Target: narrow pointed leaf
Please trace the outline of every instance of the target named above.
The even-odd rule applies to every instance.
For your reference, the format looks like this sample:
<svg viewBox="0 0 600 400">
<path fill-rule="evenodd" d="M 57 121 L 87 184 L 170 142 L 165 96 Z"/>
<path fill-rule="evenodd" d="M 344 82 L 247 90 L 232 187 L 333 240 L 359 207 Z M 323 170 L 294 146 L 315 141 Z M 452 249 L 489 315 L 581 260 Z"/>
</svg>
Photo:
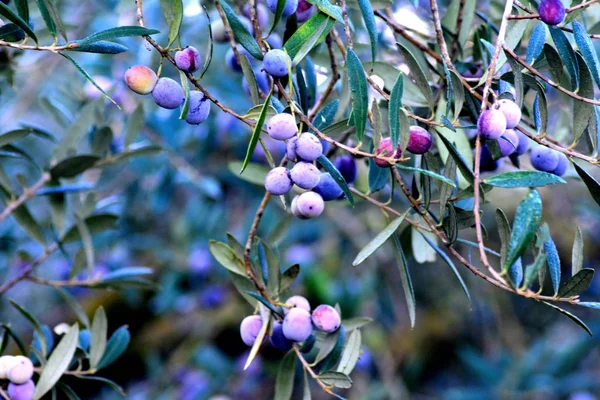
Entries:
<svg viewBox="0 0 600 400">
<path fill-rule="evenodd" d="M 528 42 L 527 49 L 526 61 L 528 64 L 532 64 L 536 61 L 543 51 L 547 33 L 546 32 L 546 24 L 539 22 L 533 30 L 530 37 Z"/>
<path fill-rule="evenodd" d="M 550 33 L 561 59 L 568 71 L 571 78 L 571 90 L 575 92 L 579 91 L 579 86 L 580 82 L 579 77 L 579 72 L 575 53 L 569 41 L 564 33 L 560 28 L 552 26 L 553 27 L 549 27 Z"/>
<path fill-rule="evenodd" d="M 289 400 L 292 396 L 294 385 L 295 370 L 297 357 L 294 350 L 290 350 L 281 361 L 277 375 L 275 385 L 275 389 L 274 400 Z"/>
<path fill-rule="evenodd" d="M 574 241 L 572 251 L 572 276 L 576 275 L 583 267 L 583 250 L 584 244 L 582 232 L 580 227 L 577 227 Z"/>
<path fill-rule="evenodd" d="M 329 160 L 325 155 L 322 155 L 317 158 L 317 162 L 331 175 L 334 180 L 340 187 L 344 193 L 350 204 L 353 206 L 355 205 L 354 199 L 352 193 L 349 188 L 347 183 L 344 178 L 335 166 Z"/>
<path fill-rule="evenodd" d="M 551 303 L 544 301 L 542 301 L 542 303 L 548 306 L 561 313 L 569 318 L 574 322 L 581 327 L 591 336 L 594 336 L 589 328 L 583 321 L 573 314 Z"/>
<path fill-rule="evenodd" d="M 258 118 L 251 137 L 246 154 L 240 173 L 241 174 L 243 173 L 251 158 L 253 154 L 261 134 L 262 130 L 269 108 L 272 92 L 270 92 L 265 101 L 262 109 Z"/>
<path fill-rule="evenodd" d="M 503 267 L 505 271 L 519 258 L 520 258 L 535 238 L 541 222 L 542 210 L 542 201 L 538 191 L 532 190 L 521 202 L 517 208 L 513 224 L 507 259 Z"/>
<path fill-rule="evenodd" d="M 252 35 L 241 22 L 231 7 L 224 1 L 219 1 L 235 37 L 236 41 L 249 52 L 252 56 L 258 60 L 263 60 L 263 54 L 258 44 Z"/>
<path fill-rule="evenodd" d="M 31 37 L 37 44 L 38 40 L 35 34 L 29 25 L 28 21 L 24 21 L 21 17 L 13 12 L 11 8 L 2 2 L 0 2 L 0 15 L 12 22 L 18 26 L 30 37 Z"/>
<path fill-rule="evenodd" d="M 597 52 L 591 39 L 582 25 L 578 21 L 574 20 L 573 23 L 573 31 L 577 45 L 598 87 L 600 88 L 600 63 Z"/>
<path fill-rule="evenodd" d="M 560 177 L 550 173 L 539 171 L 513 171 L 509 172 L 498 174 L 485 179 L 484 183 L 495 187 L 508 188 L 533 187 L 539 187 L 556 184 L 562 184 L 567 183 Z"/>
<path fill-rule="evenodd" d="M 389 103 L 388 112 L 390 135 L 392 142 L 392 148 L 397 148 L 400 138 L 400 131 L 401 127 L 400 114 L 402 106 L 403 84 L 403 74 L 400 73 L 392 90 Z M 406 147 L 407 143 L 404 143 L 403 151 Z"/>
<path fill-rule="evenodd" d="M 574 275 L 559 289 L 558 296 L 563 298 L 566 297 L 570 297 L 578 295 L 586 291 L 590 286 L 594 276 L 594 270 L 590 268 L 584 268 L 579 271 L 576 275 Z"/>
<path fill-rule="evenodd" d="M 408 267 L 408 265 L 398 234 L 394 232 L 393 237 L 396 262 L 400 275 L 404 294 L 407 305 L 411 327 L 414 328 L 416 319 L 416 303 L 414 291 Z"/>
<path fill-rule="evenodd" d="M 352 49 L 349 49 L 347 54 L 346 65 L 348 72 L 349 85 L 351 90 L 352 106 L 352 113 L 351 122 L 355 127 L 357 136 L 359 141 L 362 141 L 365 130 L 368 117 L 368 91 L 367 82 L 364 70 L 359 58 Z"/>
<path fill-rule="evenodd" d="M 360 10 L 362 14 L 365 25 L 370 39 L 371 51 L 372 62 L 374 63 L 376 58 L 377 52 L 377 48 L 378 36 L 375 18 L 372 6 L 370 0 L 357 0 L 359 5 Z"/>
<path fill-rule="evenodd" d="M 359 253 L 355 258 L 352 264 L 353 266 L 357 266 L 363 262 L 367 258 L 371 255 L 388 240 L 389 237 L 395 233 L 404 220 L 406 216 L 410 210 L 408 210 L 398 217 L 393 220 L 366 245 Z"/>
</svg>

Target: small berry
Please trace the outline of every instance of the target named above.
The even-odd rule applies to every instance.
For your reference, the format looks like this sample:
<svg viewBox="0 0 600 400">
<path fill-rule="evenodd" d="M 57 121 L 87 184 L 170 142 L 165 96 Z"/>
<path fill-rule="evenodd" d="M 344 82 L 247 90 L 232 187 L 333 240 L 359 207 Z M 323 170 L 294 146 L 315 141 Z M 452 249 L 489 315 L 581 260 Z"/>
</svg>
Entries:
<svg viewBox="0 0 600 400">
<path fill-rule="evenodd" d="M 356 162 L 352 156 L 348 155 L 344 155 L 335 159 L 334 165 L 338 170 L 348 184 L 353 183 L 356 179 L 358 172 Z"/>
<path fill-rule="evenodd" d="M 156 104 L 161 107 L 167 109 L 176 109 L 184 102 L 185 96 L 181 85 L 172 79 L 163 77 L 159 79 L 152 91 L 152 96 Z"/>
<path fill-rule="evenodd" d="M 392 157 L 394 155 L 394 151 L 392 146 L 392 142 L 391 138 L 385 138 L 381 140 L 381 141 L 378 149 L 376 155 L 388 158 Z M 377 165 L 382 168 L 390 167 L 391 166 L 390 162 L 384 159 L 376 158 L 374 160 Z M 395 154 L 394 158 L 397 159 L 401 158 L 401 150 L 398 144 Z"/>
<path fill-rule="evenodd" d="M 15 364 L 9 371 L 7 375 L 8 379 L 13 383 L 19 385 L 24 384 L 32 378 L 34 370 L 33 364 L 29 358 L 22 356 L 15 356 Z"/>
<path fill-rule="evenodd" d="M 296 196 L 292 199 L 291 206 L 291 211 L 293 215 L 302 220 L 306 220 L 310 218 L 299 212 L 297 205 L 298 203 L 298 198 L 301 196 Z"/>
<path fill-rule="evenodd" d="M 286 0 L 282 16 L 287 17 L 295 13 L 297 9 L 298 5 L 298 0 Z M 267 6 L 272 13 L 275 14 L 277 9 L 278 0 L 267 0 L 266 2 Z"/>
<path fill-rule="evenodd" d="M 519 143 L 519 137 L 516 132 L 512 129 L 507 129 L 502 136 L 498 139 L 498 143 L 501 151 L 502 156 L 505 157 L 515 153 Z"/>
<path fill-rule="evenodd" d="M 516 131 L 517 134 L 519 138 L 518 143 L 517 149 L 515 151 L 516 154 L 519 155 L 525 154 L 529 148 L 530 141 L 529 137 L 522 132 L 520 131 Z"/>
<path fill-rule="evenodd" d="M 11 400 L 32 400 L 35 392 L 35 383 L 31 380 L 29 380 L 24 383 L 19 385 L 11 382 L 8 386 L 7 394 Z"/>
<path fill-rule="evenodd" d="M 316 166 L 310 163 L 306 162 L 298 162 L 293 167 L 290 172 L 292 182 L 302 189 L 310 190 L 314 188 L 319 182 L 320 177 L 320 173 Z"/>
<path fill-rule="evenodd" d="M 297 295 L 289 298 L 285 301 L 285 304 L 291 306 L 292 308 L 285 308 L 284 306 L 284 313 L 286 313 L 293 308 L 299 308 L 306 310 L 308 312 L 312 311 L 311 310 L 310 304 L 306 298 L 302 296 Z"/>
<path fill-rule="evenodd" d="M 322 197 L 324 201 L 336 200 L 344 197 L 344 193 L 340 187 L 330 174 L 326 172 L 323 172 L 320 177 L 319 182 L 313 190 L 317 193 Z"/>
<path fill-rule="evenodd" d="M 313 218 L 317 217 L 323 213 L 324 209 L 324 202 L 322 198 L 318 193 L 312 192 L 305 192 L 298 196 L 297 204 L 296 205 L 298 213 L 302 215 L 307 218 Z"/>
<path fill-rule="evenodd" d="M 266 72 L 270 75 L 274 77 L 280 78 L 288 75 L 288 64 L 291 65 L 291 60 L 287 54 L 283 50 L 277 49 L 272 49 L 265 54 L 263 61 L 263 67 Z"/>
<path fill-rule="evenodd" d="M 187 117 L 185 119 L 187 123 L 194 125 L 198 125 L 205 121 L 208 117 L 210 112 L 210 103 L 203 93 L 199 91 L 191 91 L 189 95 L 189 108 Z"/>
<path fill-rule="evenodd" d="M 258 3 L 256 6 L 256 13 L 259 26 L 263 29 L 267 27 L 269 17 L 267 9 L 263 4 Z M 242 13 L 246 18 L 251 19 L 251 13 L 250 6 L 251 5 L 247 4 L 242 7 Z"/>
<path fill-rule="evenodd" d="M 307 132 L 303 132 L 298 138 L 295 142 L 296 146 L 295 151 L 296 155 L 303 160 L 308 161 L 313 161 L 323 154 L 323 147 L 319 139 L 313 134 Z"/>
<path fill-rule="evenodd" d="M 478 129 L 482 137 L 486 139 L 498 139 L 504 132 L 506 130 L 507 124 L 506 118 L 502 112 L 497 110 L 490 109 L 483 112 L 480 116 L 477 123 Z"/>
<path fill-rule="evenodd" d="M 407 147 L 408 151 L 414 154 L 423 154 L 427 152 L 431 148 L 432 142 L 432 138 L 430 133 L 425 129 L 415 125 L 409 128 L 410 135 Z"/>
<path fill-rule="evenodd" d="M 212 36 L 214 41 L 218 43 L 226 43 L 230 40 L 229 39 L 228 35 L 222 20 L 219 18 L 211 24 Z"/>
<path fill-rule="evenodd" d="M 283 323 L 283 333 L 286 338 L 294 342 L 303 342 L 309 337 L 312 332 L 311 316 L 309 312 L 301 308 L 292 308 L 285 316 Z"/>
<path fill-rule="evenodd" d="M 557 25 L 561 23 L 564 19 L 566 14 L 566 10 L 561 0 L 542 0 L 539 5 L 538 10 L 539 15 L 541 20 L 545 23 L 549 25 Z"/>
<path fill-rule="evenodd" d="M 569 161 L 566 155 L 563 153 L 558 152 L 558 162 L 557 167 L 551 172 L 554 174 L 558 176 L 563 176 L 566 172 L 567 170 L 569 165 Z"/>
<path fill-rule="evenodd" d="M 177 67 L 181 70 L 191 73 L 196 72 L 200 68 L 201 64 L 201 58 L 200 54 L 196 48 L 192 46 L 188 46 L 182 50 L 176 52 L 174 57 Z"/>
<path fill-rule="evenodd" d="M 244 343 L 248 346 L 253 346 L 254 343 L 262 327 L 262 318 L 258 315 L 252 315 L 243 319 L 240 327 L 240 331 L 241 337 Z"/>
<path fill-rule="evenodd" d="M 495 171 L 504 163 L 502 158 L 494 160 L 492 155 L 487 145 L 483 145 L 481 149 L 480 160 L 480 170 L 484 172 L 491 172 Z"/>
<path fill-rule="evenodd" d="M 283 46 L 283 42 L 280 36 L 276 33 L 271 33 L 267 39 L 266 40 L 272 49 L 281 49 Z"/>
<path fill-rule="evenodd" d="M 16 357 L 8 355 L 5 355 L 0 357 L 0 379 L 7 379 L 8 377 L 8 373 L 17 362 L 17 361 Z"/>
<path fill-rule="evenodd" d="M 502 112 L 506 118 L 507 124 L 507 129 L 512 129 L 516 127 L 519 123 L 521 119 L 522 113 L 520 107 L 514 102 L 508 99 L 500 99 L 496 104 L 494 108 Z"/>
<path fill-rule="evenodd" d="M 284 113 L 280 113 L 270 118 L 267 122 L 267 132 L 273 139 L 280 140 L 285 140 L 290 139 L 295 136 L 298 130 L 294 116 L 290 114 Z"/>
<path fill-rule="evenodd" d="M 328 305 L 323 304 L 318 306 L 312 313 L 312 321 L 315 326 L 319 330 L 330 333 L 335 331 L 340 328 L 341 323 L 341 319 L 339 314 L 336 309 Z"/>
<path fill-rule="evenodd" d="M 290 172 L 287 168 L 283 167 L 276 167 L 271 170 L 266 176 L 265 181 L 265 189 L 270 193 L 274 195 L 282 195 L 288 192 L 292 189 L 293 184 L 290 176 Z"/>
<path fill-rule="evenodd" d="M 136 65 L 128 69 L 125 74 L 125 83 L 131 90 L 138 94 L 145 95 L 151 93 L 157 84 L 158 78 L 154 71 L 146 66 Z"/>
<path fill-rule="evenodd" d="M 559 153 L 549 148 L 540 145 L 532 150 L 530 154 L 530 160 L 533 167 L 538 170 L 548 172 L 552 172 L 558 167 L 559 159 Z"/>
<path fill-rule="evenodd" d="M 271 344 L 276 348 L 281 351 L 287 352 L 292 348 L 293 342 L 286 338 L 283 332 L 283 323 L 279 321 L 274 321 L 273 325 L 272 332 L 270 339 Z"/>
<path fill-rule="evenodd" d="M 310 3 L 305 0 L 299 0 L 297 8 L 296 13 L 297 22 L 300 23 L 306 22 L 313 14 L 315 10 L 315 7 Z"/>
</svg>

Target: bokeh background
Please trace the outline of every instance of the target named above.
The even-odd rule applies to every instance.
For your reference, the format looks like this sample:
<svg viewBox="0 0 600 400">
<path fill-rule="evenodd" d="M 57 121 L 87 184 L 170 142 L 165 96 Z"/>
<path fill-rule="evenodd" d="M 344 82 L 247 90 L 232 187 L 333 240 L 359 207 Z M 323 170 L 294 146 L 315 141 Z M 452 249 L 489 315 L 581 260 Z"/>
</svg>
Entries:
<svg viewBox="0 0 600 400">
<path fill-rule="evenodd" d="M 71 290 L 90 315 L 101 303 L 106 309 L 111 331 L 126 323 L 132 335 L 131 345 L 123 357 L 102 374 L 123 386 L 131 399 L 266 399 L 272 396 L 276 371 L 282 354 L 267 345 L 249 370 L 241 370 L 248 351 L 239 337 L 239 321 L 252 311 L 237 293 L 208 251 L 208 239 L 225 240 L 227 231 L 243 242 L 265 189 L 240 179 L 230 163 L 243 159 L 251 130 L 213 106 L 209 120 L 197 128 L 178 120 L 178 113 L 158 108 L 150 100 L 127 91 L 122 82 L 123 72 L 136 62 L 158 69 L 159 57 L 138 38 L 120 40 L 131 50 L 116 56 L 78 54 L 74 57 L 121 104 L 122 111 L 107 103 L 104 121 L 113 131 L 115 152 L 122 146 L 126 117 L 142 102 L 146 112 L 146 124 L 137 141 L 163 146 L 167 151 L 84 177 L 106 210 L 121 215 L 118 230 L 104 233 L 95 239 L 98 276 L 124 266 L 149 266 L 160 291 L 128 290 L 123 292 L 82 289 Z M 307 297 L 312 304 L 339 303 L 344 317 L 367 316 L 374 319 L 363 331 L 364 352 L 353 375 L 354 387 L 344 395 L 352 399 L 485 399 L 498 398 L 594 400 L 600 391 L 600 353 L 597 342 L 565 317 L 541 305 L 499 291 L 459 267 L 474 300 L 471 308 L 450 269 L 439 259 L 419 264 L 411 250 L 410 231 L 402 235 L 417 299 L 417 326 L 411 330 L 392 249 L 386 245 L 356 269 L 350 265 L 360 249 L 387 224 L 380 211 L 364 202 L 350 209 L 346 202 L 328 203 L 324 216 L 307 222 L 291 218 L 278 202 L 272 200 L 260 225 L 259 236 L 276 237 L 283 267 L 299 262 L 302 271 L 292 290 Z M 24 123 L 40 126 L 61 137 L 87 102 L 102 101 L 100 94 L 65 59 L 47 52 L 1 52 L 0 114 L 3 132 Z M 598 259 L 600 209 L 571 171 L 567 178 L 568 186 L 552 186 L 541 190 L 544 201 L 544 217 L 560 252 L 564 275 L 568 275 L 576 226 L 582 227 L 585 243 L 585 267 L 594 268 Z M 136 24 L 133 0 L 78 1 L 58 1 L 63 18 L 73 39 L 116 25 Z M 31 337 L 31 327 L 5 301 L 8 297 L 18 300 L 50 326 L 76 318 L 54 289 L 25 282 L 10 291 L 0 303 L 0 320 L 9 321 L 22 336 Z M 242 88 L 242 76 L 223 67 L 228 44 L 215 44 L 212 63 L 201 83 L 218 99 L 241 114 L 253 106 Z M 10 219 L 0 226 L 0 273 L 5 279 L 20 269 L 19 250 L 39 254 L 40 248 Z M 206 58 L 208 45 L 207 18 L 198 0 L 186 0 L 181 43 L 196 46 Z M 501 206 L 511 218 L 524 190 L 493 191 L 483 219 L 489 233 L 488 247 L 499 249 L 493 216 L 494 206 Z M 396 19 L 430 36 L 428 4 L 416 8 L 406 1 L 393 1 Z M 557 137 L 568 135 L 570 102 L 550 91 L 551 123 Z M 72 260 L 58 253 L 40 267 L 40 275 L 56 280 L 66 277 Z M 69 382 L 82 398 L 113 399 L 119 396 L 100 384 L 74 380 Z M 402 70 L 391 31 L 380 27 L 380 59 Z M 27 138 L 19 145 L 42 166 L 51 157 L 47 144 L 35 138 Z M 146 25 L 167 32 L 159 0 L 144 1 Z M 13 177 L 22 173 L 27 182 L 34 183 L 37 172 L 30 162 L 0 159 Z M 577 308 L 576 313 L 600 336 L 600 312 Z M 49 216 L 44 197 L 30 201 L 34 215 L 44 222 Z M 497 18 L 501 2 L 478 1 L 478 11 Z M 600 7 L 593 7 L 586 13 L 592 33 L 599 33 Z M 360 172 L 356 187 L 367 189 L 366 160 L 357 160 Z M 600 282 L 597 278 L 583 298 L 596 302 L 600 297 Z M 357 49 L 368 50 L 366 38 L 358 25 Z M 267 143 L 276 161 L 283 155 L 282 145 Z M 176 71 L 165 63 L 162 74 L 177 79 Z M 399 210 L 407 209 L 406 203 L 397 196 L 392 205 Z M 252 161 L 266 165 L 265 156 L 258 150 Z M 213 21 L 219 17 L 208 0 L 205 4 Z M 462 230 L 461 237 L 473 240 L 473 230 Z M 389 188 L 377 196 L 384 201 L 389 197 Z M 326 398 L 315 386 L 314 399 Z M 39 15 L 33 14 L 33 23 L 43 25 Z M 67 254 L 73 256 L 78 247 L 67 247 Z M 524 155 L 522 168 L 530 168 Z M 314 62 L 327 61 L 316 54 Z M 165 34 L 156 36 L 164 44 Z"/>
</svg>

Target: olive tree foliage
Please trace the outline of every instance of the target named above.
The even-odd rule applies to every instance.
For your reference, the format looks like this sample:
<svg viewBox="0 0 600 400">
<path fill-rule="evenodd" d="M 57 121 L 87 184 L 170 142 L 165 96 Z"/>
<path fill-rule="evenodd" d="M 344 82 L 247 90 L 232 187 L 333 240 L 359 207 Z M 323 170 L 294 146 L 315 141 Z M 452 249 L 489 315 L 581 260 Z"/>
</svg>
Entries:
<svg viewBox="0 0 600 400">
<path fill-rule="evenodd" d="M 391 1 L 343 0 L 310 2 L 317 10 L 305 23 L 298 23 L 294 15 L 282 19 L 285 0 L 279 0 L 270 27 L 259 26 L 256 0 L 248 1 L 254 34 L 248 32 L 239 18 L 245 2 L 207 1 L 204 16 L 219 17 L 247 81 L 254 108 L 236 111 L 236 105 L 220 102 L 203 83 L 203 76 L 212 60 L 213 38 L 202 54 L 203 66 L 197 73 L 178 70 L 185 96 L 180 119 L 187 118 L 190 91 L 199 90 L 211 102 L 213 111 L 228 113 L 252 128 L 246 157 L 234 164 L 241 178 L 262 185 L 267 169 L 250 161 L 256 146 L 263 146 L 271 168 L 288 165 L 289 159 L 274 160 L 264 143 L 266 120 L 275 113 L 291 113 L 299 122 L 299 132 L 309 131 L 331 147 L 316 163 L 333 177 L 344 193 L 346 208 L 363 201 L 381 210 L 390 223 L 357 253 L 353 265 L 358 266 L 386 243 L 394 249 L 411 324 L 417 323 L 415 300 L 405 248 L 411 245 L 413 254 L 425 253 L 440 257 L 450 267 L 469 302 L 473 300 L 461 275 L 464 269 L 499 289 L 549 306 L 592 333 L 582 320 L 563 306 L 600 307 L 600 303 L 581 302 L 578 296 L 589 287 L 595 271 L 583 267 L 583 243 L 580 233 L 574 239 L 571 276 L 561 277 L 560 260 L 549 229 L 542 219 L 542 198 L 536 188 L 549 185 L 567 185 L 567 181 L 554 174 L 533 170 L 515 156 L 506 172 L 482 175 L 482 148 L 489 149 L 493 160 L 500 157 L 498 140 L 486 141 L 476 130 L 479 116 L 503 98 L 516 102 L 523 115 L 516 129 L 532 143 L 566 155 L 573 171 L 571 185 L 585 185 L 596 202 L 600 203 L 600 185 L 590 173 L 597 167 L 600 103 L 595 97 L 600 82 L 600 65 L 595 45 L 597 40 L 598 0 L 572 1 L 561 24 L 550 26 L 541 21 L 534 1 L 527 5 L 514 0 L 481 5 L 474 0 L 453 0 L 442 15 L 437 0 L 429 0 L 427 14 L 433 35 L 421 33 L 394 20 Z M 76 286 L 117 289 L 152 286 L 147 267 L 127 267 L 97 279 L 77 280 L 77 273 L 94 265 L 93 236 L 114 227 L 119 216 L 104 212 L 92 194 L 94 189 L 77 182 L 81 174 L 154 154 L 162 149 L 135 141 L 144 124 L 144 111 L 140 107 L 129 116 L 123 151 L 110 150 L 111 130 L 95 129 L 107 104 L 103 98 L 88 103 L 78 119 L 58 138 L 38 127 L 26 126 L 0 135 L 1 157 L 27 157 L 17 142 L 30 134 L 54 147 L 49 165 L 43 165 L 34 185 L 8 175 L 0 165 L 0 187 L 5 207 L 0 214 L 0 223 L 11 217 L 44 249 L 39 255 L 21 254 L 25 267 L 0 285 L 0 297 L 24 280 L 56 287 L 75 311 L 79 321 L 66 329 L 60 343 L 52 347 L 50 329 L 16 302 L 14 306 L 30 321 L 37 335 L 28 349 L 7 323 L 2 325 L 2 350 L 10 339 L 16 341 L 24 354 L 32 354 L 38 363 L 35 399 L 52 390 L 71 391 L 60 376 L 91 377 L 125 351 L 129 338 L 126 327 L 118 328 L 109 338 L 107 317 L 100 307 L 91 321 L 63 287 Z M 102 53 L 107 57 L 128 50 L 115 40 L 127 36 L 140 36 L 140 44 L 160 54 L 161 68 L 178 68 L 173 54 L 187 44 L 179 32 L 184 19 L 182 0 L 160 1 L 166 19 L 156 30 L 146 27 L 143 1 L 130 2 L 138 25 L 111 28 L 76 40 L 68 35 L 54 0 L 19 1 L 10 6 L 0 4 L 0 13 L 7 23 L 0 28 L 0 45 L 5 52 L 48 51 L 65 58 L 112 101 L 110 97 L 73 58 L 74 52 Z M 257 236 L 263 211 L 274 203 L 289 209 L 291 199 L 266 192 L 243 244 L 229 234 L 228 243 L 210 241 L 211 253 L 230 274 L 231 281 L 263 321 L 245 366 L 250 365 L 277 321 L 282 321 L 291 285 L 301 272 L 301 265 L 283 267 L 277 257 L 278 234 L 267 240 Z M 330 334 L 321 332 L 294 346 L 282 359 L 276 382 L 275 399 L 291 398 L 298 362 L 303 370 L 305 398 L 310 398 L 310 380 L 327 393 L 342 399 L 335 391 L 352 387 L 351 373 L 361 353 L 361 327 L 369 322 L 368 318 L 342 319 L 342 328 Z M 270 79 L 267 93 L 260 88 L 249 62 L 259 63 L 269 50 L 268 35 L 276 29 L 283 33 L 283 50 L 289 55 L 288 76 Z M 36 276 L 36 267 L 73 242 L 77 247 L 69 281 L 47 281 Z M 364 191 L 347 183 L 330 159 L 337 153 L 368 161 L 368 188 Z M 511 222 L 502 209 L 486 200 L 490 191 L 509 191 L 529 187 Z M 572 106 L 569 134 L 556 135 L 550 120 L 549 94 Z M 411 124 L 426 128 L 434 139 L 434 146 L 422 156 L 407 153 Z M 51 224 L 40 226 L 27 205 L 30 199 L 43 194 L 51 207 Z M 30 7 L 35 7 L 45 24 L 44 45 L 30 25 Z M 395 33 L 396 44 L 383 48 L 379 36 L 383 25 Z M 497 230 L 502 246 L 497 252 L 487 246 L 487 232 Z M 400 148 L 393 158 L 378 150 L 383 140 L 391 140 L 392 149 Z M 495 226 L 484 227 L 482 214 L 495 208 Z M 79 329 L 91 332 L 91 344 L 86 348 L 81 347 Z M 79 145 L 85 138 L 91 143 L 83 153 Z M 463 238 L 474 229 L 475 241 Z M 317 73 L 326 80 L 317 85 Z M 413 241 L 402 240 L 409 232 Z"/>
</svg>

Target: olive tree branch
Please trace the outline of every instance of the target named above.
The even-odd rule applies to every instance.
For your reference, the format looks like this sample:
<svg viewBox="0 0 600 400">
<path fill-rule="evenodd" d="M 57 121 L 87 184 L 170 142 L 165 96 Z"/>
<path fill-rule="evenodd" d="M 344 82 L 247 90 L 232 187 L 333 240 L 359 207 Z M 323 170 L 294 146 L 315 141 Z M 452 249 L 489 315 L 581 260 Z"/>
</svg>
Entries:
<svg viewBox="0 0 600 400">
<path fill-rule="evenodd" d="M 350 28 L 348 13 L 347 7 L 346 0 L 341 0 L 340 3 L 342 10 L 342 15 L 344 23 L 344 30 L 346 38 L 346 40 L 348 48 L 353 49 L 353 41 L 351 33 Z"/>
<path fill-rule="evenodd" d="M 458 47 L 459 38 L 460 30 L 461 30 L 464 16 L 464 9 L 466 2 L 466 0 L 460 0 L 455 31 L 455 35 L 456 35 L 452 43 L 450 51 L 450 57 L 453 57 Z"/>
<path fill-rule="evenodd" d="M 308 118 L 312 121 L 318 112 L 323 106 L 328 97 L 335 87 L 336 84 L 340 78 L 335 53 L 333 49 L 332 42 L 332 37 L 330 33 L 326 38 L 326 43 L 329 55 L 331 62 L 331 79 L 328 85 L 313 108 L 308 114 Z"/>
<path fill-rule="evenodd" d="M 478 131 L 476 138 L 475 147 L 474 174 L 474 180 L 473 184 L 474 192 L 474 199 L 473 212 L 475 219 L 475 225 L 477 240 L 480 252 L 480 259 L 489 272 L 493 276 L 499 281 L 503 282 L 503 279 L 488 261 L 483 240 L 483 234 L 481 225 L 480 204 L 481 200 L 480 187 L 481 150 L 482 144 L 481 135 Z M 487 100 L 488 96 L 496 69 L 497 62 L 504 44 L 505 37 L 508 23 L 508 18 L 512 9 L 513 4 L 513 0 L 507 0 L 495 46 L 494 52 L 488 68 L 488 74 L 483 91 L 482 97 L 483 99 L 480 111 L 482 114 L 488 106 Z"/>
<path fill-rule="evenodd" d="M 296 346 L 293 346 L 293 349 L 296 354 L 302 365 L 304 370 L 308 372 L 309 374 L 325 392 L 331 395 L 334 395 L 330 387 L 320 380 L 319 376 L 313 371 L 310 365 L 304 358 L 302 354 Z"/>
<path fill-rule="evenodd" d="M 0 295 L 4 294 L 7 291 L 14 286 L 19 282 L 27 278 L 33 271 L 37 267 L 49 258 L 59 247 L 59 243 L 55 241 L 55 243 L 45 249 L 43 253 L 35 260 L 28 265 L 16 276 L 5 282 L 0 288 Z"/>
<path fill-rule="evenodd" d="M 18 208 L 22 205 L 28 200 L 36 195 L 37 191 L 43 187 L 47 183 L 51 180 L 51 176 L 49 172 L 44 172 L 39 180 L 29 188 L 24 189 L 23 193 L 16 199 L 12 201 L 7 204 L 5 209 L 0 214 L 0 223 L 4 220 Z"/>
</svg>

